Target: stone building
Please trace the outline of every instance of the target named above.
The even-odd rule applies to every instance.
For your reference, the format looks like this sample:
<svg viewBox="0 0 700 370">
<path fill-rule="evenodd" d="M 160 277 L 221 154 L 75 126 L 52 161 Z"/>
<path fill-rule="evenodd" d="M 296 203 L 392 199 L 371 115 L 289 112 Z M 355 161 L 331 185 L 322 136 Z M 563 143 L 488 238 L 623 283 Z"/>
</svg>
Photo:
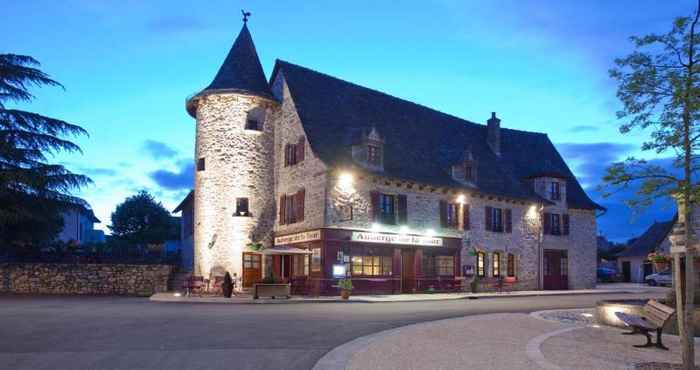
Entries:
<svg viewBox="0 0 700 370">
<path fill-rule="evenodd" d="M 223 269 L 240 277 L 245 288 L 267 275 L 292 283 L 294 291 L 333 295 L 339 277 L 351 278 L 357 292 L 389 293 L 463 289 L 474 275 L 485 290 L 502 283 L 517 289 L 550 289 L 591 288 L 595 283 L 596 251 L 596 211 L 602 209 L 589 198 L 546 135 L 503 128 L 495 112 L 483 125 L 459 118 L 278 59 L 270 79 L 266 80 L 248 28 L 245 24 L 211 85 L 187 100 L 187 112 L 196 119 L 195 179 L 194 196 L 177 208 L 193 215 L 195 273 L 204 276 Z"/>
</svg>

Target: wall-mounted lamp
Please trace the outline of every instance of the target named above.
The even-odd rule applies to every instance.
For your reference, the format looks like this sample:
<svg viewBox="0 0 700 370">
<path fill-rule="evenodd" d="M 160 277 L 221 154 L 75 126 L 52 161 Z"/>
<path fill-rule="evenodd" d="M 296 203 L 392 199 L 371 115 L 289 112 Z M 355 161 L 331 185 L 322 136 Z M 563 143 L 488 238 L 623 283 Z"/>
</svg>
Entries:
<svg viewBox="0 0 700 370">
<path fill-rule="evenodd" d="M 432 229 L 427 229 L 425 233 L 425 235 L 429 237 L 433 237 L 435 235 L 435 231 Z"/>
<path fill-rule="evenodd" d="M 344 188 L 348 188 L 352 186 L 354 182 L 354 178 L 352 174 L 348 172 L 343 172 L 339 175 L 338 180 L 338 184 L 339 186 Z"/>
<path fill-rule="evenodd" d="M 457 202 L 460 204 L 465 204 L 466 202 L 466 196 L 463 194 L 461 194 L 457 196 Z"/>
</svg>

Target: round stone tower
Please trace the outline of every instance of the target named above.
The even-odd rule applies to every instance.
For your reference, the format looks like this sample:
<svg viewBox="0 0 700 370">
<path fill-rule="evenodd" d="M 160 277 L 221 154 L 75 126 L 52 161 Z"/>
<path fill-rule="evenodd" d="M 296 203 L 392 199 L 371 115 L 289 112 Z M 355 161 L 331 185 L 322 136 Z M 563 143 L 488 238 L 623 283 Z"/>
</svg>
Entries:
<svg viewBox="0 0 700 370">
<path fill-rule="evenodd" d="M 275 217 L 273 170 L 274 126 L 268 120 L 277 104 L 272 96 L 248 28 L 245 23 L 211 85 L 186 101 L 187 112 L 196 119 L 194 206 L 194 244 L 195 274 L 207 277 L 214 272 L 221 275 L 225 271 L 243 277 L 243 252 L 255 250 L 250 245 L 259 243 L 268 247 L 271 241 Z M 256 259 L 259 269 L 261 258 L 257 255 Z"/>
</svg>

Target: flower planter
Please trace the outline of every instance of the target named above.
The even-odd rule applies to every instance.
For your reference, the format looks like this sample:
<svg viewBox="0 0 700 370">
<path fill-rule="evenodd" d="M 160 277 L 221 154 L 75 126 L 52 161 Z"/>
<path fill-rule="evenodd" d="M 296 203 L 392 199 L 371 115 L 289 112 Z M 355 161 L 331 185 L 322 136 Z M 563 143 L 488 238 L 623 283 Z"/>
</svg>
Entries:
<svg viewBox="0 0 700 370">
<path fill-rule="evenodd" d="M 265 297 L 270 297 L 274 299 L 277 297 L 283 297 L 290 298 L 291 294 L 291 288 L 290 284 L 264 284 L 260 283 L 258 284 L 254 284 L 254 294 L 253 298 L 257 299 L 262 296 Z"/>
<path fill-rule="evenodd" d="M 341 298 L 344 300 L 348 300 L 350 296 L 350 290 L 342 289 L 341 290 Z"/>
</svg>

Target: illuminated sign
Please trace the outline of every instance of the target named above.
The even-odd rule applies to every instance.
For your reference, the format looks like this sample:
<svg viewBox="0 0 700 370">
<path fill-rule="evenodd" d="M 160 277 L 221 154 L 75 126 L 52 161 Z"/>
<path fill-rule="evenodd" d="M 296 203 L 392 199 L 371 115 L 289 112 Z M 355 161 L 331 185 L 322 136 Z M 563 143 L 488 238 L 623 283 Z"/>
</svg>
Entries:
<svg viewBox="0 0 700 370">
<path fill-rule="evenodd" d="M 353 232 L 351 239 L 352 241 L 373 243 L 392 244 L 409 245 L 432 246 L 442 246 L 443 242 L 442 238 L 410 235 L 386 234 L 371 232 Z"/>
<path fill-rule="evenodd" d="M 275 237 L 274 242 L 275 245 L 281 245 L 299 243 L 313 241 L 321 239 L 321 230 L 314 230 L 311 231 L 293 234 L 283 236 Z"/>
</svg>

